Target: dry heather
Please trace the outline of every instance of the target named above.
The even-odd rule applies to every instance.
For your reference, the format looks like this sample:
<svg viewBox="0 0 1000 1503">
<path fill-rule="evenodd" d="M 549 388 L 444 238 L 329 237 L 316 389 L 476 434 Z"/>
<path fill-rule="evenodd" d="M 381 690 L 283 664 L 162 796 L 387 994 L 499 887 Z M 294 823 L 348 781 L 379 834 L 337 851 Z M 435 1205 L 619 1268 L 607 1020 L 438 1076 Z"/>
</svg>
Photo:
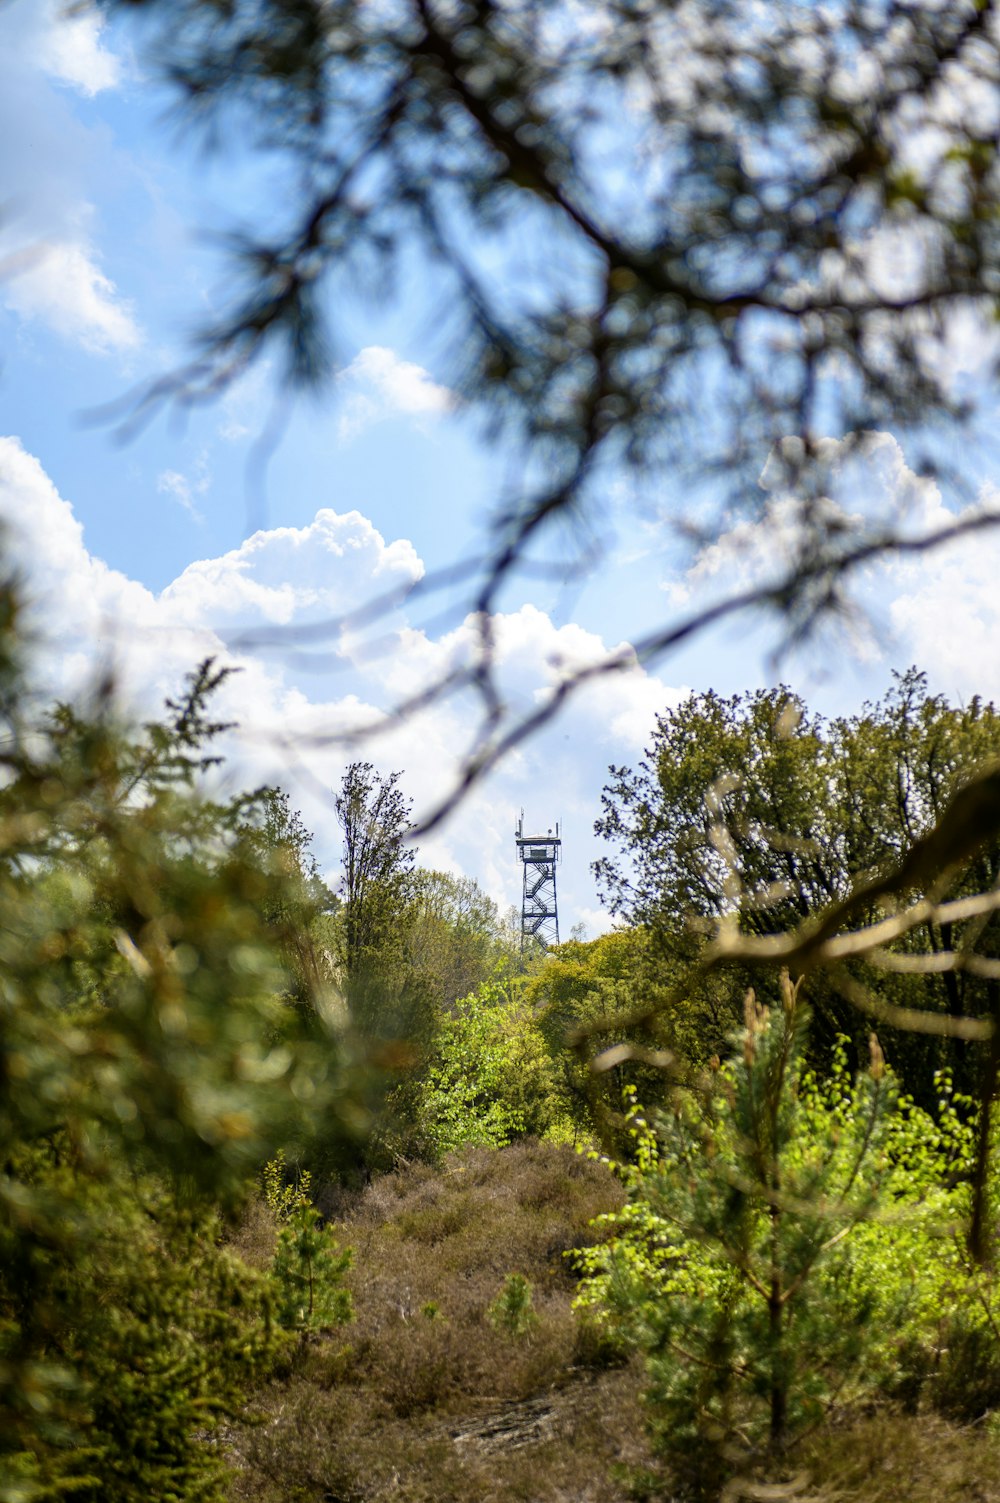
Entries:
<svg viewBox="0 0 1000 1503">
<path fill-rule="evenodd" d="M 302 1346 L 283 1377 L 257 1396 L 258 1423 L 230 1433 L 234 1462 L 233 1503 L 630 1503 L 669 1503 L 673 1491 L 646 1451 L 640 1395 L 644 1377 L 573 1319 L 574 1281 L 566 1250 L 593 1239 L 590 1218 L 620 1203 L 620 1188 L 603 1167 L 551 1146 L 526 1143 L 498 1152 L 475 1150 L 450 1160 L 441 1171 L 417 1164 L 377 1180 L 361 1195 L 336 1207 L 336 1236 L 356 1249 L 350 1283 L 357 1313 L 352 1323 Z M 1000 1503 L 1000 1432 L 985 1424 L 965 1427 L 929 1413 L 913 1416 L 888 1406 L 827 1425 L 789 1459 L 790 1488 L 773 1472 L 732 1492 L 730 1503 L 767 1497 L 804 1503 Z M 494 1329 L 486 1313 L 511 1271 L 530 1279 L 537 1322 L 522 1338 Z M 273 1250 L 274 1228 L 265 1206 L 252 1206 L 235 1240 L 247 1260 L 263 1267 Z"/>
<path fill-rule="evenodd" d="M 261 1423 L 232 1437 L 239 1466 L 232 1496 L 244 1503 L 372 1503 L 391 1498 L 397 1503 L 486 1503 L 508 1499 L 534 1503 L 614 1503 L 629 1496 L 611 1476 L 616 1464 L 633 1467 L 646 1461 L 639 1393 L 641 1374 L 580 1330 L 571 1308 L 575 1284 L 566 1251 L 592 1239 L 591 1218 L 621 1202 L 620 1190 L 605 1168 L 559 1148 L 527 1142 L 499 1152 L 473 1150 L 449 1160 L 442 1171 L 417 1164 L 377 1180 L 352 1205 L 339 1207 L 336 1237 L 356 1250 L 350 1278 L 356 1319 L 329 1337 L 312 1341 L 285 1377 L 257 1397 Z M 537 1323 L 520 1338 L 494 1328 L 486 1313 L 512 1271 L 530 1279 Z M 242 1227 L 237 1246 L 252 1261 L 266 1260 L 272 1234 L 258 1205 Z"/>
<path fill-rule="evenodd" d="M 987 1425 L 958 1425 L 931 1413 L 908 1415 L 888 1406 L 847 1423 L 829 1425 L 806 1445 L 799 1460 L 812 1481 L 808 1491 L 817 1503 L 1000 1503 L 1000 1435 Z"/>
</svg>

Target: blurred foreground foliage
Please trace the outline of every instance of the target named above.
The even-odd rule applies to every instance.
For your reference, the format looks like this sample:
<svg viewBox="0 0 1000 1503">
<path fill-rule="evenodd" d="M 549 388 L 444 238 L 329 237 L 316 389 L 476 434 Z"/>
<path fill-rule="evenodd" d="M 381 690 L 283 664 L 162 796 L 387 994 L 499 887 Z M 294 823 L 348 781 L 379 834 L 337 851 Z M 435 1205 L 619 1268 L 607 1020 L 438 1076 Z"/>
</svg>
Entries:
<svg viewBox="0 0 1000 1503">
<path fill-rule="evenodd" d="M 202 780 L 215 761 L 210 699 L 223 675 L 205 663 L 160 721 L 135 731 L 117 721 L 111 685 L 99 689 L 90 705 L 39 714 L 25 677 L 16 588 L 0 585 L 0 1269 L 0 1499 L 46 1496 L 207 1499 L 219 1497 L 219 1463 L 207 1441 L 219 1415 L 238 1403 L 247 1379 L 271 1349 L 268 1292 L 221 1251 L 216 1219 L 238 1206 L 256 1172 L 277 1146 L 321 1129 L 330 1141 L 365 1130 L 364 1072 L 348 1061 L 349 1047 L 333 1030 L 318 967 L 292 967 L 289 940 L 309 895 L 277 845 L 261 850 L 268 797 L 250 794 L 213 803 Z"/>
</svg>

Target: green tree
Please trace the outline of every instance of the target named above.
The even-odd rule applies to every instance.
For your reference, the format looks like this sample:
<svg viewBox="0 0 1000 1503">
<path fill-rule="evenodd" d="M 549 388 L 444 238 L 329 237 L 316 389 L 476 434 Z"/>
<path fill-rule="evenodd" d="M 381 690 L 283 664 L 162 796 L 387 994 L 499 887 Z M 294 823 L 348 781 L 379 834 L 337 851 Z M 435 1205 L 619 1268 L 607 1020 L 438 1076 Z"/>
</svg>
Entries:
<svg viewBox="0 0 1000 1503">
<path fill-rule="evenodd" d="M 364 1173 L 387 1168 L 418 1151 L 420 1082 L 438 1018 L 433 978 L 416 966 L 409 951 L 409 938 L 417 913 L 410 802 L 401 791 L 399 771 L 382 776 L 369 762 L 354 762 L 346 769 L 334 804 L 343 837 L 337 930 L 338 967 L 352 1026 L 379 1078 L 372 1106 L 375 1121 L 355 1170 Z M 339 1164 L 326 1158 L 322 1167 L 335 1171 Z M 339 1139 L 334 1144 L 343 1169 Z"/>
<path fill-rule="evenodd" d="M 514 967 L 517 957 L 517 939 L 509 924 L 503 918 L 496 903 L 486 894 L 475 879 L 419 868 L 415 873 L 415 898 L 413 919 L 408 932 L 407 947 L 412 964 L 430 978 L 440 1007 L 447 1009 L 489 980 L 499 964 Z"/>
<path fill-rule="evenodd" d="M 357 1028 L 369 1035 L 393 1031 L 394 996 L 398 996 L 404 979 L 406 935 L 411 921 L 414 897 L 414 848 L 406 843 L 412 827 L 410 802 L 399 789 L 400 772 L 381 776 L 369 762 L 353 762 L 346 770 L 334 803 L 342 837 L 341 885 L 339 895 L 342 905 L 339 936 L 339 959 L 350 1011 Z"/>
<path fill-rule="evenodd" d="M 620 928 L 589 942 L 571 940 L 550 950 L 543 964 L 524 982 L 524 998 L 543 1037 L 565 1095 L 566 1107 L 578 1131 L 587 1136 L 597 1131 L 604 1139 L 621 1142 L 621 1090 L 628 1084 L 638 1089 L 644 1101 L 656 1102 L 663 1092 L 663 1073 L 654 1063 L 665 1046 L 676 1047 L 677 1041 L 655 1006 L 664 988 L 647 957 L 648 935 L 644 929 Z M 630 1055 L 612 1068 L 595 1072 L 590 1063 L 594 1054 L 621 1050 L 622 1046 L 630 1047 Z M 630 1022 L 640 1010 L 647 1014 L 639 1025 Z"/>
<path fill-rule="evenodd" d="M 323 880 L 312 849 L 313 835 L 305 826 L 301 814 L 292 808 L 288 793 L 278 788 L 264 788 L 256 795 L 246 824 L 241 827 L 241 839 L 250 859 L 258 862 L 267 879 L 267 889 L 260 908 L 262 917 L 278 941 L 293 981 L 289 1000 L 300 1004 L 321 999 L 334 1010 L 338 899 Z"/>
<path fill-rule="evenodd" d="M 1000 749 L 1000 715 L 977 699 L 961 708 L 928 693 L 924 676 L 910 669 L 881 700 L 828 724 L 815 718 L 784 688 L 724 700 L 713 693 L 698 695 L 658 719 L 646 761 L 636 770 L 613 768 L 598 829 L 618 851 L 596 864 L 605 899 L 615 913 L 647 931 L 654 968 L 680 984 L 687 974 L 699 1029 L 686 1031 L 686 1043 L 702 1061 L 719 1051 L 734 1022 L 730 988 L 752 984 L 755 967 L 747 962 L 724 975 L 699 973 L 699 960 L 722 925 L 762 941 L 807 926 L 873 876 L 892 869 L 937 824 L 960 788 L 993 760 Z M 968 969 L 937 969 L 938 961 L 973 941 L 984 958 L 996 953 L 998 923 L 989 913 L 972 916 L 964 926 L 927 918 L 870 959 L 860 955 L 846 966 L 847 982 L 861 981 L 894 1007 L 966 1018 L 995 1012 L 994 982 L 971 960 Z M 947 1063 L 954 1071 L 960 1090 L 975 1095 L 982 1082 L 986 1051 L 930 1034 L 910 1035 L 887 1024 L 881 1030 L 885 1048 L 907 1087 L 926 1105 L 935 1098 L 934 1073 Z M 861 1060 L 865 1030 L 852 1004 L 850 986 L 831 974 L 812 974 L 808 982 L 816 1048 L 827 1056 L 841 1033 L 853 1036 Z M 1000 843 L 985 825 L 973 851 L 947 875 L 947 891 L 955 897 L 992 889 L 1000 871 Z M 926 896 L 943 874 L 934 869 L 923 884 L 904 889 L 910 898 Z M 881 911 L 876 901 L 866 909 L 871 919 Z M 690 1016 L 681 1006 L 678 1025 Z"/>
<path fill-rule="evenodd" d="M 884 1148 L 895 1094 L 873 1034 L 869 1071 L 852 1083 L 842 1059 L 831 1080 L 821 1082 L 807 1073 L 804 1058 L 805 1011 L 786 975 L 779 1007 L 769 1011 L 747 993 L 745 1025 L 731 1060 L 654 1114 L 632 1109 L 633 1160 L 622 1169 L 631 1196 L 624 1213 L 607 1218 L 620 1237 L 582 1256 L 596 1284 L 584 1293 L 585 1303 L 597 1299 L 645 1354 L 650 1380 L 646 1398 L 655 1439 L 687 1493 L 716 1498 L 727 1473 L 752 1459 L 761 1446 L 778 1459 L 792 1437 L 822 1414 L 825 1405 L 883 1337 L 871 1294 L 850 1278 L 850 1235 L 877 1209 L 890 1165 Z M 883 1317 L 892 1302 L 883 1290 Z"/>
<path fill-rule="evenodd" d="M 357 1111 L 332 1036 L 301 1037 L 295 1012 L 283 1004 L 288 974 L 261 912 L 269 885 L 239 838 L 253 796 L 218 805 L 199 793 L 199 777 L 214 760 L 211 696 L 220 674 L 203 664 L 163 720 L 135 731 L 119 723 L 107 685 L 86 710 L 64 707 L 42 720 L 22 668 L 17 594 L 0 586 L 0 973 L 0 1497 L 10 1500 L 63 1493 L 113 1500 L 171 1496 L 189 1502 L 220 1498 L 220 1468 L 210 1440 L 217 1416 L 234 1406 L 268 1351 L 266 1293 L 217 1250 L 212 1209 L 234 1205 L 268 1154 L 302 1128 L 306 1107 L 336 1121 Z"/>
<path fill-rule="evenodd" d="M 510 985 L 499 978 L 481 986 L 441 1017 L 420 1091 L 420 1132 L 434 1158 L 471 1143 L 500 1148 L 523 1136 L 540 1136 L 563 1123 L 566 1103 L 543 1038 L 525 1001 L 511 994 Z"/>
</svg>

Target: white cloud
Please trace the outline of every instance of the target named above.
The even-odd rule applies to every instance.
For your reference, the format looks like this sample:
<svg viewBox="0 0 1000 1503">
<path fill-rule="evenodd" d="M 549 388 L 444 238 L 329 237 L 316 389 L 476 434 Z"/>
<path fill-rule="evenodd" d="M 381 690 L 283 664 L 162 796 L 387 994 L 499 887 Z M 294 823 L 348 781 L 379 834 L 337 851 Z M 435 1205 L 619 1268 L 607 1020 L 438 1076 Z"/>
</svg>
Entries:
<svg viewBox="0 0 1000 1503">
<path fill-rule="evenodd" d="M 371 593 L 416 581 L 423 574 L 423 565 L 407 539 L 387 544 L 370 522 L 356 511 L 342 515 L 324 507 L 306 528 L 282 527 L 257 532 L 236 549 L 220 557 L 192 563 L 163 593 L 162 603 L 173 619 L 195 619 L 212 624 L 214 629 L 299 624 L 341 614 L 362 604 Z"/>
<path fill-rule="evenodd" d="M 619 926 L 606 908 L 598 907 L 578 907 L 574 909 L 572 925 L 583 925 L 585 940 L 591 940 L 611 931 Z M 563 923 L 561 927 L 561 937 L 564 941 L 570 937 L 570 926 Z"/>
<path fill-rule="evenodd" d="M 806 537 L 805 522 L 828 529 L 831 535 L 860 540 L 871 525 L 880 533 L 890 528 L 902 539 L 915 537 L 955 519 L 944 507 L 936 482 L 911 470 L 896 439 L 886 432 L 867 432 L 848 442 L 832 439 L 817 443 L 810 485 L 818 484 L 828 492 L 811 497 L 805 513 L 803 501 L 787 489 L 803 460 L 800 440 L 788 438 L 771 452 L 760 477 L 760 487 L 767 497 L 758 513 L 738 519 L 701 549 L 685 574 L 664 579 L 663 587 L 674 604 L 687 605 L 696 595 L 704 605 L 750 586 L 779 584 L 800 557 Z"/>
<path fill-rule="evenodd" d="M 37 55 L 45 71 L 89 97 L 118 86 L 122 73 L 120 60 L 102 44 L 105 31 L 105 22 L 95 8 L 71 13 L 64 0 L 44 0 L 36 12 L 41 29 L 37 41 Z"/>
<path fill-rule="evenodd" d="M 123 354 L 134 350 L 142 338 L 132 307 L 120 294 L 97 245 L 98 221 L 91 199 L 122 166 L 110 159 L 109 139 L 102 127 L 88 125 L 78 103 L 52 83 L 55 77 L 88 94 L 111 87 L 117 78 L 117 63 L 102 45 L 102 24 L 98 13 L 88 10 L 67 20 L 62 0 L 12 0 L 0 5 L 0 175 L 4 183 L 0 220 L 0 262 L 7 265 L 0 291 L 4 306 L 25 320 L 45 323 L 61 336 L 93 352 Z"/>
<path fill-rule="evenodd" d="M 456 398 L 448 389 L 435 383 L 427 371 L 418 365 L 402 360 L 390 348 L 371 346 L 362 350 L 338 376 L 338 383 L 342 389 L 342 403 L 337 430 L 342 439 L 353 438 L 365 429 L 387 418 L 400 415 L 430 418 L 444 416 L 456 406 Z"/>
<path fill-rule="evenodd" d="M 157 492 L 170 496 L 198 523 L 204 523 L 205 518 L 195 503 L 191 481 L 180 472 L 168 469 L 160 473 L 157 479 Z M 201 492 L 205 487 L 195 482 L 195 489 Z"/>
<path fill-rule="evenodd" d="M 966 701 L 978 694 L 1000 704 L 1000 592 L 996 586 L 1000 567 L 1000 527 L 970 539 L 960 540 L 925 557 L 900 558 L 884 566 L 873 585 L 884 600 L 892 640 L 905 661 L 926 670 L 935 686 Z M 956 520 L 939 496 L 928 522 L 939 528 Z M 1000 513 L 1000 489 L 986 487 L 979 498 L 981 505 Z"/>
<path fill-rule="evenodd" d="M 228 553 L 193 563 L 157 596 L 90 554 L 78 522 L 37 461 L 15 439 L 0 440 L 0 516 L 10 525 L 9 553 L 30 584 L 32 625 L 44 642 L 37 658 L 51 693 L 70 694 L 103 662 L 112 662 L 127 700 L 140 715 L 152 714 L 194 664 L 211 654 L 240 668 L 221 696 L 220 713 L 244 728 L 228 749 L 242 782 L 278 781 L 287 786 L 316 834 L 320 858 L 332 869 L 336 860 L 336 823 L 329 798 L 348 760 L 361 754 L 385 769 L 400 768 L 419 812 L 429 810 L 451 788 L 461 754 L 469 747 L 477 704 L 468 691 L 403 724 L 386 718 L 387 708 L 475 649 L 475 621 L 470 619 L 447 631 L 429 632 L 406 617 L 405 592 L 424 567 L 407 539 L 386 540 L 364 515 L 321 508 L 308 526 L 262 530 Z M 586 864 L 602 853 L 591 833 L 609 763 L 636 762 L 650 738 L 655 716 L 684 698 L 684 691 L 635 666 L 598 679 L 539 734 L 521 744 L 443 827 L 421 845 L 421 861 L 474 874 L 502 903 L 519 902 L 519 877 L 511 841 L 517 810 L 524 806 L 529 823 L 563 823 L 566 861 L 559 875 L 563 932 L 580 919 L 597 929 L 600 916 Z M 929 672 L 933 687 L 967 698 L 977 692 L 1000 700 L 1000 591 L 1000 537 L 988 534 L 932 555 L 891 559 L 868 568 L 858 582 L 859 599 L 880 625 L 874 641 L 886 668 L 915 662 Z M 540 706 L 570 669 L 598 661 L 609 649 L 599 636 L 576 624 L 557 625 L 543 610 L 527 605 L 494 618 L 497 683 L 514 716 Z M 936 485 L 910 470 L 898 445 L 888 435 L 875 435 L 849 478 L 850 464 L 838 473 L 843 501 L 862 513 L 892 505 L 914 531 L 931 530 L 953 519 Z M 269 652 L 248 645 L 253 628 L 310 628 L 398 585 L 402 604 L 384 623 L 388 650 L 369 658 L 354 636 L 333 636 L 320 642 L 322 656 L 305 667 L 293 635 L 286 650 Z M 702 595 L 768 563 L 780 514 L 772 513 L 720 540 L 692 584 Z M 361 725 L 383 726 L 384 734 L 353 749 L 333 742 L 336 732 Z M 782 501 L 777 487 L 768 499 L 776 509 Z"/>
<path fill-rule="evenodd" d="M 119 297 L 115 285 L 98 267 L 92 247 L 84 242 L 63 241 L 40 244 L 26 259 L 28 263 L 5 286 L 5 304 L 26 319 L 40 318 L 58 333 L 95 353 L 124 352 L 135 348 L 141 343 L 141 335 L 130 304 Z"/>
<path fill-rule="evenodd" d="M 901 668 L 915 663 L 943 693 L 967 699 L 978 693 L 1000 702 L 1000 589 L 1000 526 L 925 553 L 885 555 L 864 566 L 848 583 L 865 629 L 859 630 L 852 643 L 857 659 Z M 911 470 L 897 441 L 889 433 L 872 433 L 850 448 L 830 440 L 825 454 L 832 498 L 826 501 L 830 517 L 860 536 L 864 523 L 877 518 L 892 521 L 901 538 L 916 538 L 939 532 L 981 508 L 1000 513 L 1000 489 L 985 487 L 975 507 L 961 513 L 948 506 L 936 481 Z M 800 534 L 798 510 L 782 489 L 783 456 L 778 451 L 768 463 L 762 482 L 770 493 L 761 516 L 735 524 L 701 553 L 684 577 L 667 581 L 666 588 L 674 603 L 714 600 L 756 583 L 775 581 L 792 559 Z"/>
<path fill-rule="evenodd" d="M 422 562 L 406 539 L 386 541 L 363 515 L 320 509 L 308 527 L 263 530 L 226 555 L 193 563 L 158 596 L 89 554 L 76 516 L 35 459 L 14 439 L 0 439 L 0 516 L 10 527 L 8 549 L 30 585 L 32 624 L 39 636 L 38 668 L 52 694 L 72 694 L 100 664 L 112 664 L 125 699 L 138 715 L 152 714 L 196 663 L 211 654 L 240 668 L 221 693 L 220 714 L 243 725 L 227 750 L 242 782 L 279 781 L 289 789 L 316 834 L 320 859 L 332 865 L 336 858 L 336 827 L 330 796 L 350 758 L 363 754 L 385 769 L 400 768 L 418 812 L 427 810 L 452 787 L 460 756 L 469 746 L 474 705 L 467 695 L 442 704 L 412 722 L 390 722 L 384 711 L 440 667 L 468 652 L 474 636 L 471 620 L 438 638 L 397 617 L 383 624 L 391 631 L 391 650 L 368 660 L 352 638 L 327 641 L 321 674 L 305 671 L 293 650 L 269 655 L 240 644 L 233 632 L 279 624 L 293 628 L 324 620 L 398 584 L 402 589 L 422 575 Z M 656 713 L 682 696 L 636 667 L 595 681 L 545 732 L 525 743 L 463 805 L 455 817 L 421 845 L 421 861 L 470 873 L 503 903 L 518 903 L 521 895 L 512 839 L 517 810 L 524 805 L 530 823 L 563 820 L 567 861 L 561 873 L 561 906 L 565 933 L 585 907 L 593 924 L 594 894 L 586 864 L 600 853 L 591 833 L 608 764 L 639 755 Z M 544 612 L 530 605 L 496 618 L 498 678 L 513 711 L 531 710 L 573 665 L 593 661 L 606 650 L 599 637 L 575 625 L 556 626 Z M 331 742 L 331 735 L 348 727 L 382 723 L 387 733 L 353 750 Z"/>
</svg>

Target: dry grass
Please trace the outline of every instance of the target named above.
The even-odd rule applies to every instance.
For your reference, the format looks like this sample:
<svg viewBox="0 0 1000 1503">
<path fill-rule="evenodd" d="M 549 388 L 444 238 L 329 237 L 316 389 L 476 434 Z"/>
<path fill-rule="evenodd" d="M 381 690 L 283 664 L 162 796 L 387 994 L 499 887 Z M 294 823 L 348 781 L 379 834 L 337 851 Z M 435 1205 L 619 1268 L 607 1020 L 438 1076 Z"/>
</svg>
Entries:
<svg viewBox="0 0 1000 1503">
<path fill-rule="evenodd" d="M 418 1164 L 379 1179 L 350 1206 L 340 1205 L 336 1237 L 356 1250 L 350 1281 L 357 1318 L 333 1338 L 310 1344 L 285 1379 L 258 1397 L 264 1423 L 233 1437 L 240 1464 L 232 1495 L 243 1503 L 373 1503 L 390 1497 L 398 1503 L 487 1503 L 490 1499 L 545 1503 L 616 1503 L 629 1495 L 611 1479 L 612 1464 L 639 1465 L 646 1459 L 639 1391 L 642 1376 L 634 1366 L 609 1366 L 609 1349 L 580 1339 L 571 1305 L 575 1284 L 566 1251 L 593 1238 L 588 1221 L 621 1202 L 620 1189 L 604 1168 L 557 1147 L 528 1143 L 497 1152 L 475 1149 L 449 1161 L 442 1171 Z M 517 1271 L 531 1280 L 537 1324 L 525 1337 L 508 1336 L 491 1326 L 486 1313 L 508 1274 Z M 266 1215 L 257 1207 L 234 1242 L 257 1257 L 267 1245 Z"/>
<path fill-rule="evenodd" d="M 579 1326 L 570 1308 L 575 1284 L 565 1250 L 590 1240 L 589 1219 L 621 1202 L 620 1188 L 602 1167 L 550 1146 L 524 1143 L 503 1151 L 473 1150 L 437 1170 L 418 1164 L 381 1178 L 355 1199 L 337 1202 L 336 1239 L 356 1249 L 350 1278 L 357 1318 L 334 1335 L 305 1345 L 283 1379 L 257 1397 L 261 1424 L 232 1433 L 234 1503 L 633 1503 L 669 1503 L 674 1493 L 647 1452 L 640 1398 L 644 1375 L 636 1365 L 615 1365 L 614 1348 Z M 795 1503 L 1000 1503 L 1000 1433 L 988 1424 L 962 1425 L 927 1411 L 913 1415 L 890 1406 L 831 1424 L 794 1453 L 798 1482 L 786 1491 L 773 1473 L 730 1500 L 767 1496 L 760 1482 Z M 537 1325 L 521 1339 L 494 1329 L 486 1313 L 508 1274 L 517 1270 L 532 1282 Z M 232 1242 L 257 1267 L 269 1257 L 274 1231 L 265 1207 L 252 1206 Z"/>
<path fill-rule="evenodd" d="M 228 1232 L 226 1240 L 231 1250 L 253 1269 L 261 1271 L 269 1267 L 274 1255 L 277 1238 L 277 1229 L 274 1217 L 263 1199 L 256 1198 L 247 1205 L 238 1224 Z"/>
<path fill-rule="evenodd" d="M 933 1414 L 907 1415 L 888 1408 L 827 1429 L 810 1443 L 801 1456 L 821 1503 L 1000 1503 L 1000 1436 L 986 1425 L 960 1426 Z"/>
</svg>

